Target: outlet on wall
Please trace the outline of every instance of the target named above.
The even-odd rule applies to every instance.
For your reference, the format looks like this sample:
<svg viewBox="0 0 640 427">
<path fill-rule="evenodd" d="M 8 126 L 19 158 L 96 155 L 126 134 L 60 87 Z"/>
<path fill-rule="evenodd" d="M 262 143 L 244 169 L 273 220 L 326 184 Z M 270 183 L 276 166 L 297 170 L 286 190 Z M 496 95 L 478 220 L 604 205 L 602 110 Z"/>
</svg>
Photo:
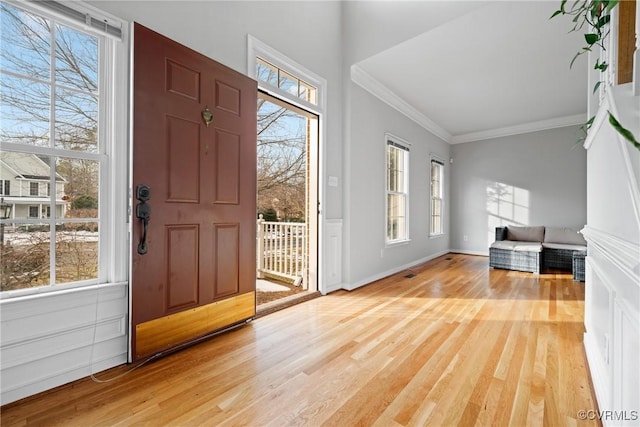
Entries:
<svg viewBox="0 0 640 427">
<path fill-rule="evenodd" d="M 463 239 L 466 243 L 468 241 L 468 237 L 469 236 L 465 235 L 464 234 Z"/>
<path fill-rule="evenodd" d="M 384 256 L 384 248 L 380 250 L 380 258 L 383 258 Z"/>
</svg>

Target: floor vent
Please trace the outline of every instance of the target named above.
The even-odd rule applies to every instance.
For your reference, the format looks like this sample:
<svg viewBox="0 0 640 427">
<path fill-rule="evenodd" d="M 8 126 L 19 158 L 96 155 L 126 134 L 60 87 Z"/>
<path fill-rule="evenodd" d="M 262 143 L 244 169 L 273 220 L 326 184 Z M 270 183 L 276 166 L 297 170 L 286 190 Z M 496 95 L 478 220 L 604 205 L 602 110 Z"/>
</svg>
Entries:
<svg viewBox="0 0 640 427">
<path fill-rule="evenodd" d="M 404 276 L 406 278 L 412 278 L 416 276 L 416 274 L 411 273 Z"/>
<path fill-rule="evenodd" d="M 444 259 L 448 261 L 453 260 L 453 258 L 452 257 L 448 257 Z"/>
</svg>

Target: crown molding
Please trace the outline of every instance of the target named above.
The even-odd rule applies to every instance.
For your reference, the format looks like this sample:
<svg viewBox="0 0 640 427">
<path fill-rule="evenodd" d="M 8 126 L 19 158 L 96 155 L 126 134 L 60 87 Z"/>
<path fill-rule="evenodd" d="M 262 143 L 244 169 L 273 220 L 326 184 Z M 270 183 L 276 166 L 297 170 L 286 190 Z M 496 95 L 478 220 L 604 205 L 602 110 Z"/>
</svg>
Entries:
<svg viewBox="0 0 640 427">
<path fill-rule="evenodd" d="M 494 138 L 521 134 L 533 132 L 582 124 L 586 122 L 586 114 L 581 114 L 556 118 L 533 122 L 513 126 L 463 134 L 452 136 L 451 144 L 457 144 Z"/>
<path fill-rule="evenodd" d="M 586 113 L 549 119 L 500 128 L 468 133 L 453 136 L 449 132 L 412 106 L 379 81 L 372 76 L 358 65 L 354 63 L 351 67 L 351 77 L 352 81 L 388 105 L 418 124 L 422 127 L 450 144 L 456 144 L 527 133 L 582 124 L 586 123 Z"/>
<path fill-rule="evenodd" d="M 413 107 L 356 64 L 351 66 L 351 77 L 352 81 L 391 107 L 415 122 L 422 127 L 448 143 L 452 142 L 452 136 L 450 133 Z"/>
</svg>

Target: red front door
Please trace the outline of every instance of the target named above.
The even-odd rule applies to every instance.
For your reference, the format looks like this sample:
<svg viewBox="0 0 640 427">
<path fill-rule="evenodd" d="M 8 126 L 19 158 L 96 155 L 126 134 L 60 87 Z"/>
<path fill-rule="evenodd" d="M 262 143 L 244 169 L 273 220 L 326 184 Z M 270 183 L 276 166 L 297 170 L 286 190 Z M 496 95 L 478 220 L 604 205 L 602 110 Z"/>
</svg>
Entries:
<svg viewBox="0 0 640 427">
<path fill-rule="evenodd" d="M 257 87 L 255 81 L 136 23 L 134 33 L 134 52 L 133 183 L 134 197 L 132 246 L 133 251 L 131 327 L 132 360 L 147 357 L 201 337 L 221 328 L 246 320 L 255 314 L 256 143 L 256 107 Z M 145 215 L 148 219 L 146 237 L 144 231 Z"/>
</svg>

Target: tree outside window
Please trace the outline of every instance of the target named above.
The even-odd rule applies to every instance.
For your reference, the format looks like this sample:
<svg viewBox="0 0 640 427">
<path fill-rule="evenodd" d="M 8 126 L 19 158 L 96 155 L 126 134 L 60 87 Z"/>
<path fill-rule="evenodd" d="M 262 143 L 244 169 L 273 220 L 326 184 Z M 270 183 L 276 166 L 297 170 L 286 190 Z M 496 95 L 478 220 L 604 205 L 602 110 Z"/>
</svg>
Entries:
<svg viewBox="0 0 640 427">
<path fill-rule="evenodd" d="M 16 154 L 35 155 L 44 166 L 45 173 L 32 178 L 43 181 L 29 183 L 30 196 L 40 196 L 40 183 L 44 184 L 43 194 L 56 193 L 40 206 L 20 206 L 16 196 L 13 219 L 6 226 L 5 240 L 2 245 L 2 278 L 0 286 L 1 291 L 98 279 L 98 265 L 100 169 L 105 158 L 99 135 L 98 111 L 101 100 L 99 90 L 100 38 L 81 30 L 2 1 L 0 8 L 2 25 L 0 53 L 1 86 L 0 131 L 4 151 Z M 32 218 L 39 218 L 42 222 L 34 225 Z"/>
</svg>

